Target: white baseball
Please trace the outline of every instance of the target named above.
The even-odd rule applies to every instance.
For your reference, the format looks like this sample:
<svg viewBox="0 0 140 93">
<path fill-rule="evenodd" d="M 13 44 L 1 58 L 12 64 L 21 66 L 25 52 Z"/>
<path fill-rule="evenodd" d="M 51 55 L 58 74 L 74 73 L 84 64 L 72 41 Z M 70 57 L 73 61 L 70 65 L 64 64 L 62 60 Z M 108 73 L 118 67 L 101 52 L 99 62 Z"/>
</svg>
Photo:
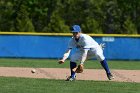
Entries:
<svg viewBox="0 0 140 93">
<path fill-rule="evenodd" d="M 32 69 L 31 72 L 34 73 L 37 71 L 34 69 Z"/>
</svg>

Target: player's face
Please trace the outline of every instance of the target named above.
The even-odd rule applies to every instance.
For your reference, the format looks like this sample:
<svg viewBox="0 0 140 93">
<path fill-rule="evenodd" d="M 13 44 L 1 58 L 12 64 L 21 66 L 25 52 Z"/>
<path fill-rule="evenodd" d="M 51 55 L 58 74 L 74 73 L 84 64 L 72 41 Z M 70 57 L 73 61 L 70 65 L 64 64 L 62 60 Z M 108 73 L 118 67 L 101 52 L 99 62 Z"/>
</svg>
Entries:
<svg viewBox="0 0 140 93">
<path fill-rule="evenodd" d="M 74 38 L 78 39 L 80 36 L 80 32 L 74 32 L 72 33 Z"/>
</svg>

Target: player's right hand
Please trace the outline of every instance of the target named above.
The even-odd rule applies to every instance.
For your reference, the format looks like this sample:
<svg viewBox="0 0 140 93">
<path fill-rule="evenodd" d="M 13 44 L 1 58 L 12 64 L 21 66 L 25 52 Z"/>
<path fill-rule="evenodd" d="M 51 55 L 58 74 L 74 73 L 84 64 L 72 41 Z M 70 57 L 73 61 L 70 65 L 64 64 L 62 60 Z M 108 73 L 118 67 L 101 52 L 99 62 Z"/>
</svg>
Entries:
<svg viewBox="0 0 140 93">
<path fill-rule="evenodd" d="M 63 64 L 64 62 L 63 58 L 62 60 L 59 60 L 58 62 L 59 64 Z"/>
<path fill-rule="evenodd" d="M 105 46 L 106 48 L 105 43 L 102 43 L 98 45 L 103 49 L 101 50 L 104 50 Z"/>
</svg>

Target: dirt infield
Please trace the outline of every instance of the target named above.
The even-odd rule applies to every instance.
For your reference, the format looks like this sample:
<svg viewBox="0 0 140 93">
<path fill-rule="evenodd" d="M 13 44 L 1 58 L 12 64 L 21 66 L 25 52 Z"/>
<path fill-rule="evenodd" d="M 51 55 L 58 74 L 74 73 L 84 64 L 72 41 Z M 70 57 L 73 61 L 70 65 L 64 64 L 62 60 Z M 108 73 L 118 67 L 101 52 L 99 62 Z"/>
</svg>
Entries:
<svg viewBox="0 0 140 93">
<path fill-rule="evenodd" d="M 36 73 L 30 73 L 32 72 L 30 71 L 35 68 L 31 68 L 27 68 L 11 67 L 0 67 L 0 76 L 9 77 L 18 77 L 35 78 L 39 78 L 56 79 L 66 79 L 70 74 L 70 70 L 65 68 L 36 68 L 35 69 L 36 69 Z M 115 78 L 114 80 L 111 81 L 127 82 L 136 82 L 140 83 L 140 70 L 111 70 Z M 106 76 L 105 71 L 102 69 L 85 69 L 83 73 L 79 74 L 77 74 L 77 80 L 91 80 L 104 81 L 108 81 L 107 77 Z"/>
</svg>

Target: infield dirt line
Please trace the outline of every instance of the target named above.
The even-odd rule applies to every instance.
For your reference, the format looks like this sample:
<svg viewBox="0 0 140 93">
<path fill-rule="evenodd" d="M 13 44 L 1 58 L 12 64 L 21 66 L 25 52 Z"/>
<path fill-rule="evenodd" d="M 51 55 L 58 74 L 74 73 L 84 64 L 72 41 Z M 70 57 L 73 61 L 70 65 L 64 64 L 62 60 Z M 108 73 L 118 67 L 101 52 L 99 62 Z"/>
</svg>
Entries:
<svg viewBox="0 0 140 93">
<path fill-rule="evenodd" d="M 0 67 L 0 76 L 9 77 L 19 77 L 34 78 L 38 78 L 55 79 L 66 79 L 70 74 L 70 70 L 67 68 L 36 68 L 35 67 L 36 71 L 35 73 L 31 73 L 31 70 L 35 68 L 30 68 L 14 67 Z M 112 72 L 115 78 L 114 80 L 111 81 L 126 82 L 136 82 L 140 83 L 140 70 L 117 70 L 113 69 Z M 105 71 L 102 69 L 84 69 L 84 72 L 80 74 L 77 74 L 77 80 L 90 80 L 105 81 L 109 81 L 106 76 Z"/>
</svg>

